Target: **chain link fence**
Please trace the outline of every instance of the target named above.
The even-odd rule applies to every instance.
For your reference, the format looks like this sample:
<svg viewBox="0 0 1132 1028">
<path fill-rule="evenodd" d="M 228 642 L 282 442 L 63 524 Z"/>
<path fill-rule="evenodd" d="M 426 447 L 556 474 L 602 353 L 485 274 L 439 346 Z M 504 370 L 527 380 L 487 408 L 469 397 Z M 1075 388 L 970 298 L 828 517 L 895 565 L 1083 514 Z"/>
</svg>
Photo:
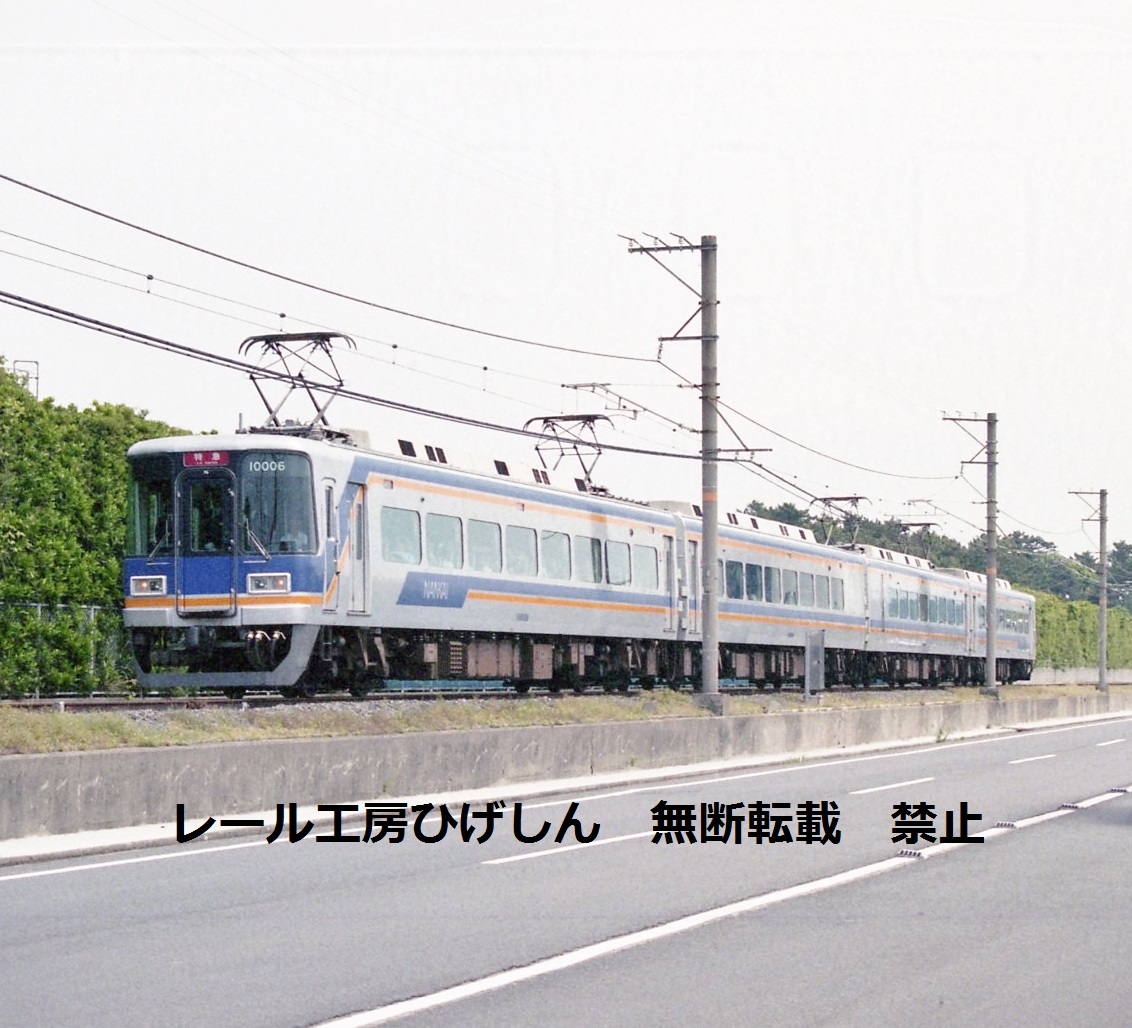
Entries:
<svg viewBox="0 0 1132 1028">
<path fill-rule="evenodd" d="M 29 603 L 0 603 L 0 695 L 11 697 L 37 697 L 59 693 L 88 694 L 92 692 L 125 690 L 133 680 L 134 664 L 120 609 L 100 606 Z"/>
</svg>

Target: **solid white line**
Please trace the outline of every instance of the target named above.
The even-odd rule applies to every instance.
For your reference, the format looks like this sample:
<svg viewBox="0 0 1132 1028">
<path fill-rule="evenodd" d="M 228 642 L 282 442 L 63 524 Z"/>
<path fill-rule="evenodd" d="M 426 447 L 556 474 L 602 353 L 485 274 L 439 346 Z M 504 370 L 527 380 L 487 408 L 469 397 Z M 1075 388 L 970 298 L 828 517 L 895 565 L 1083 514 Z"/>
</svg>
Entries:
<svg viewBox="0 0 1132 1028">
<path fill-rule="evenodd" d="M 1063 805 L 1070 809 L 1085 809 L 1099 804 L 1126 795 L 1120 791 L 1113 790 L 1108 792 L 1073 803 Z"/>
<path fill-rule="evenodd" d="M 1111 745 L 1125 742 L 1126 740 L 1122 738 L 1110 740 L 1096 744 L 1097 748 Z"/>
<path fill-rule="evenodd" d="M 195 849 L 182 849 L 174 852 L 105 861 L 94 863 L 4 875 L 0 875 L 0 882 L 49 876 L 132 864 L 223 852 L 255 846 L 267 845 L 265 839 L 258 839 L 253 842 L 249 842 Z"/>
<path fill-rule="evenodd" d="M 529 965 L 494 974 L 431 994 L 402 1001 L 322 1023 L 318 1028 L 362 1028 L 445 1005 L 555 972 L 608 955 L 701 927 L 723 919 L 759 910 L 789 900 L 821 892 L 913 864 L 903 856 L 888 859 L 810 882 L 778 890 L 677 919 L 651 928 L 630 933 L 535 962 Z"/>
<path fill-rule="evenodd" d="M 620 836 L 596 840 L 590 843 L 578 843 L 530 852 L 523 853 L 512 856 L 481 861 L 483 865 L 499 865 L 541 857 L 549 856 L 581 849 L 591 849 L 603 845 L 655 835 L 652 830 Z"/>
<path fill-rule="evenodd" d="M 861 795 L 929 782 L 934 781 L 934 777 L 927 777 L 869 788 L 851 791 L 848 795 Z"/>
<path fill-rule="evenodd" d="M 1020 829 L 1049 821 L 1074 813 L 1073 808 L 1063 808 L 1027 818 L 1020 819 L 1012 823 L 1016 829 Z"/>
<path fill-rule="evenodd" d="M 1035 761 L 1054 758 L 1056 754 L 1051 753 L 1043 755 L 1009 761 L 1008 763 L 1012 765 L 1022 764 Z"/>
</svg>

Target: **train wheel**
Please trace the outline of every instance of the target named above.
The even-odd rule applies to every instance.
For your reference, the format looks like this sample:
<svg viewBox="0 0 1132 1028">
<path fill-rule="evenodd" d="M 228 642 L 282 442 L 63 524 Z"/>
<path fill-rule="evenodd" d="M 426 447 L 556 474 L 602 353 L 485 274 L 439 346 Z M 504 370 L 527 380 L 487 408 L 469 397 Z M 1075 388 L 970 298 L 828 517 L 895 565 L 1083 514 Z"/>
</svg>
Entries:
<svg viewBox="0 0 1132 1028">
<path fill-rule="evenodd" d="M 374 691 L 378 691 L 384 689 L 384 680 L 380 678 L 374 678 L 361 673 L 348 686 L 348 690 L 351 695 L 357 698 L 362 698 Z"/>
</svg>

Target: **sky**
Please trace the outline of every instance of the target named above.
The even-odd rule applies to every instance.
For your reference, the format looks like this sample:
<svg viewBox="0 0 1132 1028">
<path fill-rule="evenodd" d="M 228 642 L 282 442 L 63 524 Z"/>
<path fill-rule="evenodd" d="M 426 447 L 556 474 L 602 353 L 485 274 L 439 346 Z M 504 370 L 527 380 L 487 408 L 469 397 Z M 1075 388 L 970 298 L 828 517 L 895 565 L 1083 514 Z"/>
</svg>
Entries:
<svg viewBox="0 0 1132 1028">
<path fill-rule="evenodd" d="M 630 254 L 630 241 L 718 238 L 719 389 L 725 421 L 722 508 L 858 496 L 861 515 L 922 523 L 966 542 L 985 528 L 986 469 L 980 452 L 988 412 L 997 414 L 999 531 L 1041 535 L 1067 554 L 1098 549 L 1094 491 L 1108 490 L 1109 540 L 1132 539 L 1132 462 L 1125 460 L 1132 337 L 1132 14 L 1117 2 L 842 2 L 527 0 L 222 4 L 213 0 L 47 0 L 8 11 L 0 51 L 0 292 L 234 359 L 244 337 L 275 331 L 337 330 L 358 344 L 334 355 L 350 389 L 511 429 L 553 414 L 603 414 L 601 442 L 651 453 L 604 452 L 593 480 L 632 499 L 699 499 L 700 343 L 659 339 L 698 332 L 699 253 Z M 247 376 L 63 322 L 0 303 L 0 353 L 40 394 L 65 404 L 122 403 L 179 427 L 207 431 L 262 424 L 267 413 Z M 366 429 L 377 449 L 395 449 L 399 437 L 442 446 L 459 460 L 488 457 L 538 464 L 530 439 L 338 398 L 327 412 L 333 424 Z M 293 396 L 282 415 L 308 415 Z"/>
</svg>

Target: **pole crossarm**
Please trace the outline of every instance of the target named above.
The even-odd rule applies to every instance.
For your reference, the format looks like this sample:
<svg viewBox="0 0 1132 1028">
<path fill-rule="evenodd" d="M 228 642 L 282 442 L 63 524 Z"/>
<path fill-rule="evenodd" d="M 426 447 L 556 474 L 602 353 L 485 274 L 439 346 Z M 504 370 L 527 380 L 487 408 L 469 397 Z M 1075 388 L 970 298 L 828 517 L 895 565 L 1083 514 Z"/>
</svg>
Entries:
<svg viewBox="0 0 1132 1028">
<path fill-rule="evenodd" d="M 1092 512 L 1092 516 L 1083 521 L 1095 521 L 1099 523 L 1098 583 L 1099 594 L 1098 599 L 1098 690 L 1108 693 L 1107 666 L 1107 611 L 1108 601 L 1107 502 L 1108 493 L 1106 488 L 1094 491 L 1070 490 L 1070 495 L 1076 495 L 1082 498 L 1096 496 L 1098 501 Z"/>
<path fill-rule="evenodd" d="M 986 453 L 986 461 L 970 460 L 962 463 L 985 463 L 987 470 L 986 507 L 987 511 L 986 544 L 986 588 L 985 625 L 986 645 L 984 694 L 1001 698 L 997 674 L 997 589 L 998 579 L 997 506 L 997 415 L 989 412 L 985 417 L 954 415 L 944 415 L 943 419 L 957 424 L 964 432 L 981 445 L 979 453 Z M 981 423 L 986 425 L 986 439 L 985 444 L 966 427 L 964 423 Z"/>
</svg>

